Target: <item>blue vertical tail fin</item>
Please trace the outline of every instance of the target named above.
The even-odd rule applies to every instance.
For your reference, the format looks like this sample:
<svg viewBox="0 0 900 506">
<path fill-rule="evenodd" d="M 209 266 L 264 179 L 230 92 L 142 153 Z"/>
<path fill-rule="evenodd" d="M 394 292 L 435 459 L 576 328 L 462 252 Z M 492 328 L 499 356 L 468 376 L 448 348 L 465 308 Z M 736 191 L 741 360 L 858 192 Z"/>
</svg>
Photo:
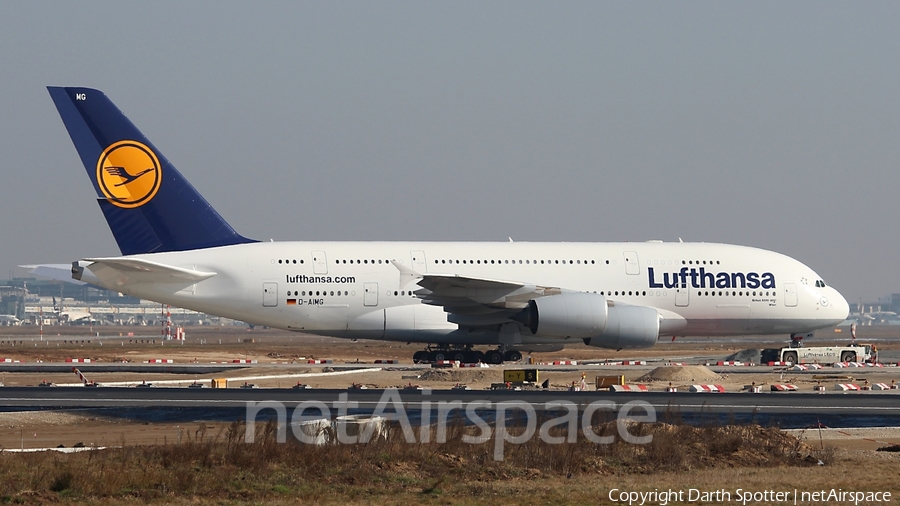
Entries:
<svg viewBox="0 0 900 506">
<path fill-rule="evenodd" d="M 90 88 L 47 87 L 97 193 L 100 207 L 123 255 L 157 252 L 180 251 L 255 242 L 238 234 L 177 170 L 102 92 Z"/>
</svg>

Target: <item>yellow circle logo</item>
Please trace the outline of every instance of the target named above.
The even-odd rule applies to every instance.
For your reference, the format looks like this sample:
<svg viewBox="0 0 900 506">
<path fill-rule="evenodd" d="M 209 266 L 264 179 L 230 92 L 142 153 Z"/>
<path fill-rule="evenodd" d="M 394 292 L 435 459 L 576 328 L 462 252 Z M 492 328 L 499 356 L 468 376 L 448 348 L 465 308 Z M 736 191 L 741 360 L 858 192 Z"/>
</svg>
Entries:
<svg viewBox="0 0 900 506">
<path fill-rule="evenodd" d="M 129 140 L 123 140 L 115 143 L 106 148 L 99 158 L 97 169 L 97 179 L 100 189 L 112 204 L 124 208 L 133 208 L 141 206 L 151 200 L 159 189 L 162 179 L 160 162 L 153 151 L 140 142 Z"/>
</svg>

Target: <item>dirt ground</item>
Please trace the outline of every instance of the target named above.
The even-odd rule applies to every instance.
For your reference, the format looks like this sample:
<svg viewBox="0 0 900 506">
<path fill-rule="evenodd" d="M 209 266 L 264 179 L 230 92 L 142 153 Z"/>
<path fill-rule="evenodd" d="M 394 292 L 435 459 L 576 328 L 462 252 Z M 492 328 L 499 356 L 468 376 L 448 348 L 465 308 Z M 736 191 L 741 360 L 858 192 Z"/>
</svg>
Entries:
<svg viewBox="0 0 900 506">
<path fill-rule="evenodd" d="M 257 360 L 256 365 L 233 371 L 200 375 L 117 373 L 89 373 L 89 379 L 100 383 L 174 380 L 207 382 L 212 378 L 231 378 L 230 387 L 249 381 L 261 387 L 285 388 L 301 382 L 316 388 L 345 388 L 355 382 L 374 388 L 413 386 L 448 388 L 460 383 L 479 390 L 503 380 L 503 369 L 528 367 L 524 364 L 509 364 L 482 369 L 434 369 L 412 365 L 411 356 L 421 345 L 372 341 L 352 341 L 265 329 L 250 330 L 240 327 L 187 327 L 188 338 L 184 343 L 161 340 L 157 328 L 98 327 L 99 337 L 86 327 L 46 327 L 42 341 L 31 327 L 1 327 L 0 332 L 0 359 L 27 362 L 63 362 L 67 359 L 90 359 L 94 363 L 140 363 L 155 359 L 170 359 L 179 364 Z M 625 375 L 627 383 L 647 383 L 652 390 L 663 390 L 670 382 L 681 390 L 697 383 L 721 384 L 729 391 L 738 391 L 754 383 L 764 388 L 773 383 L 794 383 L 803 391 L 810 391 L 818 381 L 829 387 L 838 382 L 900 383 L 900 368 L 830 369 L 805 373 L 776 368 L 751 368 L 704 366 L 747 348 L 776 347 L 776 342 L 718 341 L 710 339 L 690 342 L 660 342 L 655 348 L 619 352 L 576 345 L 559 352 L 531 354 L 535 363 L 563 360 L 596 363 L 624 360 L 648 360 L 645 366 L 609 367 L 601 365 L 560 367 L 542 371 L 540 380 L 549 379 L 553 389 L 564 389 L 581 382 L 583 373 L 590 389 L 596 376 Z M 30 412 L 22 413 L 0 413 L 0 445 L 4 448 L 29 448 L 83 445 L 158 444 L 177 441 L 203 430 L 213 434 L 225 427 L 224 423 L 151 424 L 76 412 Z M 804 434 L 813 443 L 820 441 L 851 451 L 871 451 L 880 445 L 900 443 L 900 429 L 885 430 L 871 437 L 858 429 L 849 436 L 833 431 Z M 59 384 L 79 382 L 73 373 L 38 374 L 2 372 L 2 383 L 8 386 L 34 385 L 44 380 Z M 320 375 L 335 372 L 331 365 L 309 365 L 308 359 L 329 359 L 335 364 L 371 364 L 376 360 L 398 360 L 399 365 L 384 365 L 385 370 L 335 375 Z M 893 328 L 863 328 L 859 332 L 859 342 L 877 338 L 879 349 L 890 354 L 900 352 L 900 336 L 894 342 Z M 692 367 L 674 367 L 654 382 L 646 377 L 668 362 L 685 363 Z M 833 342 L 846 339 L 839 333 L 821 333 Z M 816 345 L 827 341 L 818 335 Z"/>
<path fill-rule="evenodd" d="M 462 369 L 444 372 L 430 371 L 412 364 L 411 356 L 422 345 L 376 341 L 353 341 L 266 329 L 248 329 L 244 327 L 188 327 L 186 342 L 161 341 L 158 329 L 145 327 L 96 327 L 92 336 L 88 327 L 78 326 L 46 326 L 43 340 L 39 339 L 33 327 L 0 327 L 0 359 L 28 362 L 64 362 L 68 359 L 89 359 L 94 363 L 139 363 L 159 359 L 173 360 L 177 364 L 255 360 L 257 364 L 242 370 L 199 375 L 116 373 L 88 373 L 89 379 L 100 383 L 179 380 L 208 382 L 211 378 L 232 378 L 231 386 L 237 386 L 247 377 L 282 376 L 277 378 L 249 380 L 260 387 L 288 387 L 301 382 L 316 388 L 344 388 L 356 382 L 374 388 L 414 385 L 444 389 L 462 383 L 474 389 L 488 388 L 492 382 L 503 382 L 502 369 L 526 367 L 529 358 L 536 363 L 575 359 L 580 365 L 546 368 L 540 372 L 540 381 L 549 380 L 552 388 L 569 388 L 574 381 L 579 386 L 583 373 L 590 387 L 598 376 L 624 375 L 626 382 L 647 384 L 652 390 L 662 390 L 671 382 L 675 388 L 686 389 L 693 384 L 721 384 L 729 391 L 740 391 L 754 383 L 766 390 L 772 383 L 793 383 L 803 391 L 811 391 L 818 382 L 831 391 L 835 383 L 900 383 L 900 368 L 857 368 L 799 372 L 782 367 L 752 368 L 715 366 L 716 362 L 742 350 L 775 347 L 781 343 L 771 341 L 702 339 L 683 342 L 660 341 L 655 347 L 645 350 L 606 350 L 576 344 L 557 352 L 527 354 L 522 363 L 479 369 Z M 860 327 L 859 342 L 877 338 L 880 354 L 900 361 L 900 330 L 886 327 Z M 0 373 L 0 382 L 9 386 L 35 385 L 44 380 L 59 384 L 71 384 L 79 381 L 74 374 Z M 309 359 L 331 359 L 334 365 L 372 364 L 377 360 L 396 360 L 399 364 L 385 365 L 382 371 L 336 375 L 298 376 L 331 372 L 329 365 L 309 365 Z M 820 332 L 813 344 L 833 344 L 846 341 L 846 337 L 832 330 Z M 653 379 L 647 377 L 655 369 L 668 363 L 684 364 L 691 367 L 675 369 L 679 374 L 659 374 Z M 627 367 L 583 366 L 621 360 L 645 360 L 648 364 Z M 693 367 L 710 363 L 709 370 Z"/>
</svg>

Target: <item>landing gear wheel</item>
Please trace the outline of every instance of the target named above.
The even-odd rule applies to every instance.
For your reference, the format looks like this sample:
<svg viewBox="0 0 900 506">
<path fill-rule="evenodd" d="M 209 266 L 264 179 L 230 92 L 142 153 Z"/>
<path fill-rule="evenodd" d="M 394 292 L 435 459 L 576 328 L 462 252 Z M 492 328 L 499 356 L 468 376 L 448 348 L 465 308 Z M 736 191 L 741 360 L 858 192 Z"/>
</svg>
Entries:
<svg viewBox="0 0 900 506">
<path fill-rule="evenodd" d="M 510 350 L 505 353 L 504 357 L 504 361 L 514 362 L 518 362 L 522 360 L 522 356 L 520 352 L 515 350 Z"/>
<path fill-rule="evenodd" d="M 491 350 L 485 353 L 485 361 L 490 364 L 503 364 L 503 354 L 498 350 Z"/>
<path fill-rule="evenodd" d="M 416 364 L 421 364 L 429 362 L 429 352 L 422 350 L 414 353 L 413 358 L 413 362 Z"/>
<path fill-rule="evenodd" d="M 467 353 L 463 351 L 456 351 L 451 353 L 451 360 L 458 361 L 462 363 L 468 362 L 467 357 Z"/>
<path fill-rule="evenodd" d="M 432 351 L 429 353 L 430 357 L 430 361 L 435 362 L 447 360 L 447 352 L 443 351 Z"/>
<path fill-rule="evenodd" d="M 467 363 L 477 363 L 485 361 L 485 354 L 480 351 L 470 351 L 466 353 L 467 357 Z"/>
</svg>

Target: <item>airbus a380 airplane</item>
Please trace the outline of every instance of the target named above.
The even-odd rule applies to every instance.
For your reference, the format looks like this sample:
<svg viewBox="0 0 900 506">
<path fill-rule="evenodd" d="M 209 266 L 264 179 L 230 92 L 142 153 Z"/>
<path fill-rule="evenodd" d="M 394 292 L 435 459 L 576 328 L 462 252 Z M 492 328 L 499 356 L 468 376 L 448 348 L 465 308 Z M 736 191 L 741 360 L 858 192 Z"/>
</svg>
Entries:
<svg viewBox="0 0 900 506">
<path fill-rule="evenodd" d="M 660 336 L 718 336 L 807 333 L 842 322 L 848 315 L 848 302 L 809 267 L 780 253 L 726 244 L 682 243 L 376 242 L 259 242 L 239 235 L 102 92 L 93 89 L 52 87 L 48 89 L 97 193 L 98 202 L 123 255 L 115 258 L 88 258 L 72 263 L 72 278 L 138 297 L 266 326 L 337 337 L 428 343 L 428 350 L 415 353 L 415 361 L 450 359 L 499 363 L 522 358 L 518 350 L 548 348 L 576 342 L 611 349 L 652 347 Z M 487 352 L 474 350 L 477 344 L 491 347 Z"/>
</svg>

